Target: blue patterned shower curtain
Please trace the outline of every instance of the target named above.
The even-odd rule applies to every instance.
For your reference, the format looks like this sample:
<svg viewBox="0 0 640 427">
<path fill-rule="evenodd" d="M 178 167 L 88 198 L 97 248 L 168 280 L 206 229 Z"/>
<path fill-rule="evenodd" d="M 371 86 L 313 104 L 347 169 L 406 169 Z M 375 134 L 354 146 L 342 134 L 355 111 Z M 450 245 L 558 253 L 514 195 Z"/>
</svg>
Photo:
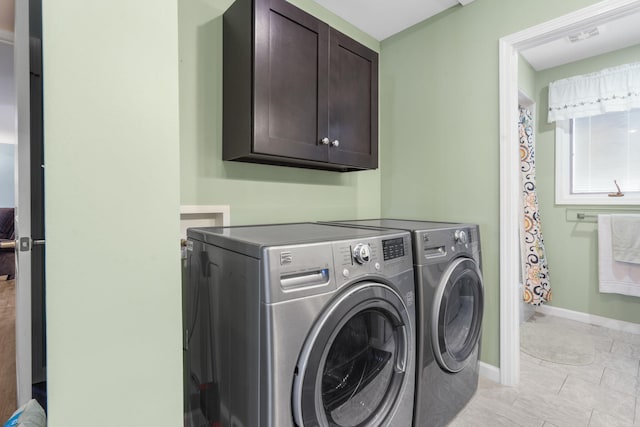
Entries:
<svg viewBox="0 0 640 427">
<path fill-rule="evenodd" d="M 535 179 L 535 146 L 532 114 L 527 108 L 521 106 L 518 126 L 519 132 L 521 177 L 523 204 L 524 223 L 522 228 L 521 239 L 523 269 L 524 293 L 523 297 L 525 302 L 534 305 L 539 305 L 551 301 L 552 296 L 549 279 L 549 274 L 541 226 Z"/>
</svg>

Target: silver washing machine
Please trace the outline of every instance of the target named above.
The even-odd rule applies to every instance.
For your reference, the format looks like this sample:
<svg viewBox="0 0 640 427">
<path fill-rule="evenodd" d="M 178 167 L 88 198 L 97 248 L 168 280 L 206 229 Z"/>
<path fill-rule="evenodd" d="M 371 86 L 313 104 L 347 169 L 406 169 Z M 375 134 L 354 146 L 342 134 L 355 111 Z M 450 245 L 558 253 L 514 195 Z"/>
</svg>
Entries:
<svg viewBox="0 0 640 427">
<path fill-rule="evenodd" d="M 415 308 L 411 237 L 406 231 L 353 228 L 307 223 L 275 225 L 189 229 L 187 247 L 188 278 L 184 289 L 185 385 L 185 426 L 259 427 L 378 426 L 408 427 L 412 425 L 415 376 Z"/>
<path fill-rule="evenodd" d="M 417 345 L 416 392 L 414 426 L 434 427 L 445 426 L 458 414 L 475 393 L 478 381 L 478 366 L 484 298 L 484 288 L 481 270 L 481 255 L 478 225 L 391 219 L 369 220 L 341 221 L 335 223 L 350 226 L 359 226 L 377 229 L 393 229 L 410 231 L 412 236 L 415 270 L 416 292 L 418 304 L 417 317 Z"/>
</svg>

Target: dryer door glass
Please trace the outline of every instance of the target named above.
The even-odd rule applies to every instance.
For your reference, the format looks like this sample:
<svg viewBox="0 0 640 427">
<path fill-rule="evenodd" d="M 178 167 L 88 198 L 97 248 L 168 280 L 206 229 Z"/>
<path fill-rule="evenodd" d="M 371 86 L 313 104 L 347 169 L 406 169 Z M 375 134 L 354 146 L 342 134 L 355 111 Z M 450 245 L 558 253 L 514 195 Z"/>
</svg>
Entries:
<svg viewBox="0 0 640 427">
<path fill-rule="evenodd" d="M 377 285 L 360 286 L 335 303 L 320 320 L 311 334 L 298 365 L 299 372 L 294 381 L 294 415 L 298 425 L 359 426 L 376 426 L 381 424 L 394 408 L 403 383 L 407 380 L 405 370 L 414 349 L 410 344 L 411 324 L 404 304 L 397 294 L 385 286 Z"/>
<path fill-rule="evenodd" d="M 458 258 L 449 267 L 445 273 L 436 294 L 436 298 L 434 302 L 434 316 L 432 320 L 435 330 L 432 331 L 436 356 L 442 367 L 452 372 L 457 372 L 463 369 L 476 348 L 479 339 L 482 320 L 483 300 L 483 287 L 479 269 L 473 260 L 466 258 Z"/>
</svg>

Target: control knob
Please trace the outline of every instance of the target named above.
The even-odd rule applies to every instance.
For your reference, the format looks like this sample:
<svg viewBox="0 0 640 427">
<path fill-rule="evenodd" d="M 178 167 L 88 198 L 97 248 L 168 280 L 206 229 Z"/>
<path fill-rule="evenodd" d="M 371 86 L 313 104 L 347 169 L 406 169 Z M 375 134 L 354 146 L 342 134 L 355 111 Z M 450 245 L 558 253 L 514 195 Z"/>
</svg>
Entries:
<svg viewBox="0 0 640 427">
<path fill-rule="evenodd" d="M 369 262 L 371 258 L 370 246 L 368 244 L 364 244 L 360 243 L 361 244 L 357 244 L 353 250 L 353 255 L 355 259 L 359 264 L 363 264 Z"/>
<path fill-rule="evenodd" d="M 468 242 L 468 238 L 467 233 L 463 230 L 456 230 L 454 234 L 454 238 L 456 243 L 465 244 Z"/>
</svg>

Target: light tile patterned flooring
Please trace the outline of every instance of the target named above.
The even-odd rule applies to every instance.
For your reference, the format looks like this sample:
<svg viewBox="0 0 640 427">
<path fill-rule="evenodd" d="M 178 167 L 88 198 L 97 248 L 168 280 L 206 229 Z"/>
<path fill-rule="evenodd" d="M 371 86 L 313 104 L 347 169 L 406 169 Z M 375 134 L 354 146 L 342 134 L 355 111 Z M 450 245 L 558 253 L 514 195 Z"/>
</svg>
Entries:
<svg viewBox="0 0 640 427">
<path fill-rule="evenodd" d="M 552 322 L 558 328 L 563 328 L 567 334 L 587 334 L 593 340 L 595 347 L 595 359 L 592 364 L 584 366 L 562 365 L 539 359 L 521 352 L 521 381 L 517 387 L 505 387 L 481 377 L 477 393 L 449 427 L 475 426 L 480 427 L 529 427 L 599 427 L 640 426 L 640 335 L 577 322 L 553 316 L 535 314 L 535 322 Z"/>
</svg>

